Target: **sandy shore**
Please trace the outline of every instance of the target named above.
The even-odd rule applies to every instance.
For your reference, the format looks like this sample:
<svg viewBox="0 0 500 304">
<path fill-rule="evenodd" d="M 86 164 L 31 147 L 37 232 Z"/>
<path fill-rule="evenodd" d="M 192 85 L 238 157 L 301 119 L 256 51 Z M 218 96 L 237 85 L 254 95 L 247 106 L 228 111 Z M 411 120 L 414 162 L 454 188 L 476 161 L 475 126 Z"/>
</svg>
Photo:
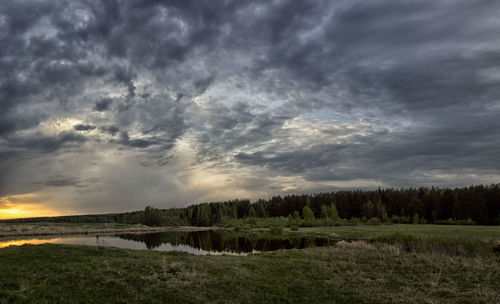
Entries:
<svg viewBox="0 0 500 304">
<path fill-rule="evenodd" d="M 202 231 L 223 229 L 216 227 L 198 227 L 190 226 L 168 227 L 151 227 L 143 225 L 109 224 L 76 224 L 54 223 L 20 224 L 0 223 L 0 238 L 7 238 L 21 236 L 33 236 L 56 235 L 81 234 L 104 234 L 121 232 L 119 233 L 142 233 L 151 232 L 174 231 L 183 231 L 187 232 L 192 231 Z"/>
</svg>

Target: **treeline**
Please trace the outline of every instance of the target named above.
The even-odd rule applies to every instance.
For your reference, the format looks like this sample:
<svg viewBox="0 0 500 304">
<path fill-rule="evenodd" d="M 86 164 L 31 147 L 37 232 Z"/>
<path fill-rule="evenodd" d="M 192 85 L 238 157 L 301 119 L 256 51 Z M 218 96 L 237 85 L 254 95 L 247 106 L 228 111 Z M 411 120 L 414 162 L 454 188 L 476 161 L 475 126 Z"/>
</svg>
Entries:
<svg viewBox="0 0 500 304">
<path fill-rule="evenodd" d="M 294 220 L 306 219 L 310 222 L 315 219 L 325 219 L 326 223 L 335 222 L 334 218 L 348 220 L 352 223 L 366 222 L 397 223 L 475 224 L 488 225 L 500 225 L 500 183 L 487 186 L 482 185 L 451 189 L 447 188 L 418 188 L 339 191 L 310 194 L 277 196 L 267 199 L 260 199 L 253 203 L 248 200 L 235 200 L 198 204 L 183 208 L 159 209 L 148 207 L 145 210 L 118 214 L 71 216 L 9 220 L 3 222 L 36 222 L 101 223 L 108 222 L 129 224 L 166 225 L 176 226 L 180 225 L 211 226 L 237 219 L 256 218 L 266 219 L 273 218 L 286 218 Z"/>
<path fill-rule="evenodd" d="M 225 218 L 270 217 L 306 218 L 304 210 L 311 210 L 314 218 L 327 218 L 333 203 L 341 219 L 357 219 L 362 222 L 372 219 L 378 219 L 382 222 L 403 223 L 471 224 L 494 225 L 500 225 L 500 183 L 488 186 L 475 186 L 451 189 L 447 188 L 421 188 L 362 190 L 343 191 L 297 195 L 275 196 L 269 199 L 260 199 L 252 204 L 249 200 L 240 200 L 194 205 L 186 208 L 186 217 L 191 225 L 207 226 L 215 224 Z"/>
<path fill-rule="evenodd" d="M 88 223 L 105 223 L 128 224 L 146 224 L 152 226 L 164 225 L 167 226 L 175 226 L 190 225 L 185 217 L 185 208 L 159 209 L 153 208 L 148 206 L 145 210 L 122 213 L 102 214 L 77 215 L 49 217 L 41 217 L 12 219 L 0 220 L 0 223 L 71 223 L 75 224 Z"/>
</svg>

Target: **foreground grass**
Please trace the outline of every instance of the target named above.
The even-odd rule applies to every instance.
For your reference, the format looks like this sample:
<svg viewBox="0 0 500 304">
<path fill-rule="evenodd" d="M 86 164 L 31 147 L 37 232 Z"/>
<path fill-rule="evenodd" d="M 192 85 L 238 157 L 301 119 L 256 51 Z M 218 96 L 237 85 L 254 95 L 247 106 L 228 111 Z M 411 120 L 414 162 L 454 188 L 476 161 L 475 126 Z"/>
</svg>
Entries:
<svg viewBox="0 0 500 304">
<path fill-rule="evenodd" d="M 182 253 L 126 250 L 109 248 L 61 245 L 29 245 L 0 249 L 0 303 L 26 302 L 31 303 L 500 303 L 500 259 L 494 253 L 470 257 L 445 254 L 438 251 L 426 252 L 406 251 L 394 244 L 358 242 L 349 243 L 341 241 L 336 246 L 298 250 L 281 251 L 245 256 L 196 256 Z"/>
</svg>

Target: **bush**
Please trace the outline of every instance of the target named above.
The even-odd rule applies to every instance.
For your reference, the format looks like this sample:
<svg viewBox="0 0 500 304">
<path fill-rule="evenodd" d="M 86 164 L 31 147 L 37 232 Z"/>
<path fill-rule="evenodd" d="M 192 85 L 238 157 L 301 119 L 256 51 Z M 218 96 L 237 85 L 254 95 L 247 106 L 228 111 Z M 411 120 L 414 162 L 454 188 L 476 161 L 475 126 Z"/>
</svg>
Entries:
<svg viewBox="0 0 500 304">
<path fill-rule="evenodd" d="M 297 226 L 291 226 L 291 230 L 294 231 L 298 231 L 299 227 Z"/>
<path fill-rule="evenodd" d="M 369 219 L 366 223 L 366 224 L 371 225 L 381 225 L 382 223 L 380 219 L 376 217 L 373 217 Z"/>
<path fill-rule="evenodd" d="M 445 220 L 440 220 L 435 222 L 435 224 L 446 225 L 475 225 L 475 222 L 471 219 L 469 218 L 465 220 L 461 219 L 455 219 L 449 218 Z"/>
<path fill-rule="evenodd" d="M 360 220 L 359 218 L 355 217 L 351 218 L 348 222 L 346 220 L 346 224 L 350 226 L 359 226 L 361 221 Z"/>
</svg>

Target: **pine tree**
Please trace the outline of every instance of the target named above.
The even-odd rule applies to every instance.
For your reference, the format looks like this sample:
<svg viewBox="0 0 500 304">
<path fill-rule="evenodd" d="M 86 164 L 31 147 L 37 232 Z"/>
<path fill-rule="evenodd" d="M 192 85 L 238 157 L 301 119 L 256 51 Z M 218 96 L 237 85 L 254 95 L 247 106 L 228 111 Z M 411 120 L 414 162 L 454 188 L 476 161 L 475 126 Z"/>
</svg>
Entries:
<svg viewBox="0 0 500 304">
<path fill-rule="evenodd" d="M 248 217 L 252 217 L 250 218 L 256 217 L 256 212 L 254 208 L 252 207 L 251 207 L 248 214 Z"/>
<path fill-rule="evenodd" d="M 200 217 L 200 224 L 203 226 L 211 226 L 211 210 L 209 205 L 208 204 L 204 204 L 201 206 Z"/>
</svg>

